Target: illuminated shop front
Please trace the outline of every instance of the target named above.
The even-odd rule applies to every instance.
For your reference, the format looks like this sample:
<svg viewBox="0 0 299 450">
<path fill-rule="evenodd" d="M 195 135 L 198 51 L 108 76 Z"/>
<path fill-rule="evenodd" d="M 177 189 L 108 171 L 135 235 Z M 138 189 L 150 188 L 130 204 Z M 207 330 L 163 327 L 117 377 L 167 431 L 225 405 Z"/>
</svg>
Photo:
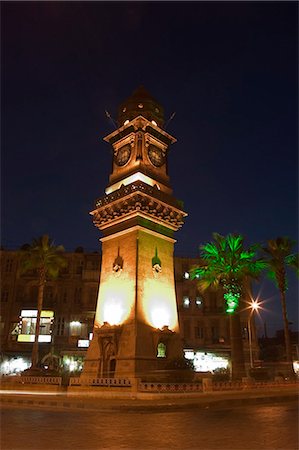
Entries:
<svg viewBox="0 0 299 450">
<path fill-rule="evenodd" d="M 66 372 L 70 372 L 72 373 L 77 372 L 81 372 L 83 368 L 84 359 L 84 355 L 69 355 L 67 354 L 62 357 L 62 361 L 63 369 Z"/>
<path fill-rule="evenodd" d="M 30 358 L 29 358 L 18 356 L 14 357 L 10 357 L 12 358 L 7 357 L 1 362 L 0 367 L 0 371 L 1 375 L 16 375 L 20 373 L 26 369 L 30 367 L 31 363 Z"/>
<path fill-rule="evenodd" d="M 217 369 L 222 368 L 229 368 L 229 358 L 224 356 L 217 355 L 210 352 L 196 351 L 188 349 L 184 349 L 184 355 L 186 359 L 193 361 L 195 370 L 197 372 L 213 372 Z"/>
<path fill-rule="evenodd" d="M 21 312 L 19 324 L 19 333 L 17 337 L 17 342 L 26 342 L 33 343 L 35 339 L 35 335 L 37 315 L 37 310 L 35 309 L 33 310 L 22 310 Z M 43 310 L 41 313 L 40 326 L 38 341 L 42 343 L 50 343 L 52 339 L 52 330 L 54 318 L 54 311 Z"/>
</svg>

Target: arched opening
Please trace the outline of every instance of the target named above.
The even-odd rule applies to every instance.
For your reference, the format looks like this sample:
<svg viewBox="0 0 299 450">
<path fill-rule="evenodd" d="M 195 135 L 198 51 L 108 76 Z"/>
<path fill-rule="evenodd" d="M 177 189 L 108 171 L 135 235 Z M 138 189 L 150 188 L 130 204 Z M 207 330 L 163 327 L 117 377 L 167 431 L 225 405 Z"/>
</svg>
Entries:
<svg viewBox="0 0 299 450">
<path fill-rule="evenodd" d="M 109 377 L 112 378 L 114 377 L 116 365 L 116 360 L 117 359 L 113 358 L 111 360 L 110 358 L 109 365 Z"/>
<path fill-rule="evenodd" d="M 159 342 L 159 343 L 157 347 L 157 357 L 160 358 L 165 358 L 166 356 L 166 346 L 163 342 Z"/>
</svg>

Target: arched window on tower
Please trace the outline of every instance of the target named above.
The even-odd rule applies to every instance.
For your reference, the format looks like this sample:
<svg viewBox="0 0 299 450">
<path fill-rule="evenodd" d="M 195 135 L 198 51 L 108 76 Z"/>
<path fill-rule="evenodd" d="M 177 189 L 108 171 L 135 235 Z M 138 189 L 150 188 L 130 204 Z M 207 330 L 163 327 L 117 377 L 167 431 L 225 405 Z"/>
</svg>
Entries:
<svg viewBox="0 0 299 450">
<path fill-rule="evenodd" d="M 166 356 L 166 345 L 164 343 L 160 342 L 157 347 L 157 357 L 160 358 L 165 358 Z"/>
</svg>

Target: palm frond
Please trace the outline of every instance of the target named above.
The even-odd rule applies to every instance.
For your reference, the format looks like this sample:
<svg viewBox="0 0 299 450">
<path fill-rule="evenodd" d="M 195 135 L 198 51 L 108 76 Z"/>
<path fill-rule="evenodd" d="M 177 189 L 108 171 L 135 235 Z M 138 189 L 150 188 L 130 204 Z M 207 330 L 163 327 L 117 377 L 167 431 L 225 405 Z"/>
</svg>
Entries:
<svg viewBox="0 0 299 450">
<path fill-rule="evenodd" d="M 33 239 L 32 244 L 25 247 L 20 251 L 20 269 L 22 273 L 27 272 L 30 270 L 38 270 L 41 274 L 41 270 L 50 277 L 57 277 L 59 270 L 67 265 L 67 261 L 63 255 L 64 249 L 62 245 L 54 246 L 54 242 L 47 234 L 40 237 Z"/>
<path fill-rule="evenodd" d="M 292 248 L 296 242 L 285 236 L 283 237 L 278 237 L 275 239 L 271 239 L 267 241 L 267 246 L 264 246 L 262 249 L 266 257 L 267 268 L 268 270 L 268 275 L 275 283 L 278 287 L 281 292 L 285 292 L 287 286 L 286 267 L 294 268 L 299 276 L 298 263 L 298 254 L 292 253 Z"/>
<path fill-rule="evenodd" d="M 240 235 L 233 235 L 229 234 L 227 237 L 227 243 L 229 248 L 232 253 L 236 253 L 237 252 L 241 249 L 243 241 L 243 237 Z"/>
<path fill-rule="evenodd" d="M 246 277 L 253 278 L 258 278 L 261 273 L 266 267 L 266 263 L 262 259 L 258 259 L 256 253 L 258 246 L 252 246 L 248 248 L 244 248 L 244 239 L 242 235 L 236 235 L 230 234 L 225 237 L 217 233 L 213 233 L 214 241 L 206 243 L 200 247 L 201 251 L 200 255 L 204 265 L 193 269 L 192 274 L 192 279 L 198 279 L 198 286 L 200 290 L 204 290 L 212 286 L 217 287 L 222 286 L 225 292 L 232 289 L 242 289 L 243 281 Z"/>
</svg>

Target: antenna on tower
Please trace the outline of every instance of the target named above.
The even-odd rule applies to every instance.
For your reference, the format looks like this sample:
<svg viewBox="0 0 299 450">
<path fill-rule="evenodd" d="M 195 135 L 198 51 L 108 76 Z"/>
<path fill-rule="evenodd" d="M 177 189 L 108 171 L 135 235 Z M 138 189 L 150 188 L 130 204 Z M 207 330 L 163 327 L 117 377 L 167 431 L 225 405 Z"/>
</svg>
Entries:
<svg viewBox="0 0 299 450">
<path fill-rule="evenodd" d="M 164 128 L 165 130 L 169 124 L 174 117 L 175 117 L 176 113 L 177 112 L 173 112 L 169 118 L 166 122 Z"/>
<path fill-rule="evenodd" d="M 116 129 L 117 129 L 117 125 L 116 121 L 115 121 L 107 110 L 105 110 L 105 114 L 106 116 L 111 122 L 115 128 Z"/>
</svg>

